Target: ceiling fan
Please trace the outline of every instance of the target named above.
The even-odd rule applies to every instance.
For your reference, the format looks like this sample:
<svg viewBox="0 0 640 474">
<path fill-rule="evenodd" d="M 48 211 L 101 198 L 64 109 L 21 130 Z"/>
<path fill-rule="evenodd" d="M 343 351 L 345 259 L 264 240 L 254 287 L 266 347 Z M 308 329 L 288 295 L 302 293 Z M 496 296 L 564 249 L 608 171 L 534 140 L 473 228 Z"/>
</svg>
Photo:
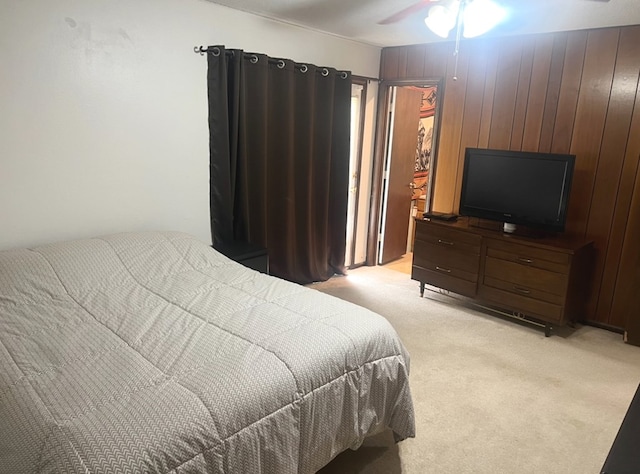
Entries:
<svg viewBox="0 0 640 474">
<path fill-rule="evenodd" d="M 377 23 L 384 25 L 395 23 L 403 20 L 428 8 L 428 15 L 425 19 L 426 25 L 437 35 L 446 38 L 452 29 L 456 28 L 456 32 L 466 37 L 473 37 L 481 35 L 494 27 L 506 17 L 506 11 L 500 4 L 501 0 L 420 0 Z M 609 2 L 609 0 L 588 0 L 586 1 Z"/>
<path fill-rule="evenodd" d="M 473 37 L 483 34 L 502 22 L 506 15 L 506 10 L 493 0 L 421 0 L 379 22 L 383 25 L 397 22 L 420 12 L 428 7 L 428 14 L 424 20 L 427 27 L 438 36 L 447 38 L 450 32 L 455 29 L 458 41 L 460 36 Z"/>
<path fill-rule="evenodd" d="M 508 2 L 502 0 L 420 0 L 378 22 L 381 26 L 398 22 L 413 15 L 418 15 L 428 8 L 428 14 L 424 20 L 426 25 L 432 32 L 441 37 L 447 38 L 451 31 L 455 31 L 456 44 L 454 54 L 456 58 L 456 71 L 457 69 L 457 58 L 461 37 L 470 38 L 484 34 L 502 22 L 507 17 L 507 10 L 500 5 Z M 584 0 L 586 1 L 609 2 L 609 0 Z M 454 72 L 453 80 L 457 79 Z"/>
</svg>

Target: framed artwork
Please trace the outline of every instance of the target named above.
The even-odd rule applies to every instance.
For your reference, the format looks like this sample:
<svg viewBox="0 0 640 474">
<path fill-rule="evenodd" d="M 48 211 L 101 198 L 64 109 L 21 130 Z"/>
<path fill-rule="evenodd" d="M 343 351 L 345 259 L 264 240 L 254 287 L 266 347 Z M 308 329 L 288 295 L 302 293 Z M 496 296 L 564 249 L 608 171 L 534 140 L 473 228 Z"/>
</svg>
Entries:
<svg viewBox="0 0 640 474">
<path fill-rule="evenodd" d="M 416 153 L 414 173 L 414 182 L 419 192 L 418 196 L 426 194 L 428 182 L 432 151 L 434 124 L 434 119 L 436 103 L 436 93 L 437 87 L 433 87 L 421 88 L 423 94 L 420 112 L 420 119 L 418 125 L 418 139 Z"/>
</svg>

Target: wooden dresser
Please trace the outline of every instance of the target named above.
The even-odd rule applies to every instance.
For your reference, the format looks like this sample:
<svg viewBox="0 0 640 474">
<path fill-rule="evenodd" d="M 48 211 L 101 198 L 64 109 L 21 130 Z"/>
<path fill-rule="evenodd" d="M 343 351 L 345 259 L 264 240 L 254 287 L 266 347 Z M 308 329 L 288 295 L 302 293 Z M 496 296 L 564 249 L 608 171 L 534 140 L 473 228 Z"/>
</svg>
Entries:
<svg viewBox="0 0 640 474">
<path fill-rule="evenodd" d="M 453 292 L 510 312 L 516 316 L 529 319 L 545 325 L 545 333 L 549 336 L 552 326 L 559 326 L 582 319 L 593 247 L 591 242 L 559 237 L 523 237 L 469 225 L 468 219 L 462 218 L 453 223 L 424 219 L 416 219 L 416 231 L 413 257 L 412 278 L 420 282 L 420 293 L 422 297 L 426 284 Z"/>
</svg>

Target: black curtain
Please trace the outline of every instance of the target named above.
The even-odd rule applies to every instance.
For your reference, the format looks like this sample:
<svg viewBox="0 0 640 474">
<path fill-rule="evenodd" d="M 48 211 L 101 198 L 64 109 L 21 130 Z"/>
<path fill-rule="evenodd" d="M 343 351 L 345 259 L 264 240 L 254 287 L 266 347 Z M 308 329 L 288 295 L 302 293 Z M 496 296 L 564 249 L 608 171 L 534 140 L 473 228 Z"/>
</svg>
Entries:
<svg viewBox="0 0 640 474">
<path fill-rule="evenodd" d="M 270 274 L 301 283 L 326 280 L 334 274 L 344 272 L 348 185 L 351 75 L 347 72 L 235 50 L 227 50 L 222 46 L 207 47 L 210 145 L 211 222 L 214 245 L 234 240 L 248 241 L 268 248 Z"/>
</svg>

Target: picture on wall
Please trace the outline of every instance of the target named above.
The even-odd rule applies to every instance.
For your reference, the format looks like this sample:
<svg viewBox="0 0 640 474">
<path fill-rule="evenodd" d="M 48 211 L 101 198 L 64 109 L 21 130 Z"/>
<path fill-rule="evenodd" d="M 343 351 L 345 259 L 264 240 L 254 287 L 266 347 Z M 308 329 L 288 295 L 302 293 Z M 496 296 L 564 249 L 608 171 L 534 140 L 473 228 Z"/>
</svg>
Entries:
<svg viewBox="0 0 640 474">
<path fill-rule="evenodd" d="M 434 126 L 434 120 L 436 101 L 436 94 L 437 90 L 436 86 L 420 88 L 423 94 L 422 103 L 420 111 L 420 119 L 418 125 L 418 139 L 416 153 L 414 173 L 414 182 L 420 190 L 420 195 L 424 197 L 427 193 L 427 185 L 432 159 L 432 153 Z"/>
</svg>

